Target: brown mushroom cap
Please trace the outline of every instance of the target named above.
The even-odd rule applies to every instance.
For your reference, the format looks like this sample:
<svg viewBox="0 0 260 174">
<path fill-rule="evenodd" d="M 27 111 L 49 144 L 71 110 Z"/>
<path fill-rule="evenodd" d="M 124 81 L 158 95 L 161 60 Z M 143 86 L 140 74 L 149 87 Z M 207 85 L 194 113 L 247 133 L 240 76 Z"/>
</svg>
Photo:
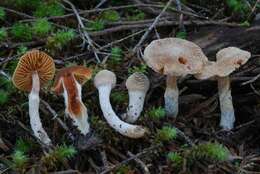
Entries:
<svg viewBox="0 0 260 174">
<path fill-rule="evenodd" d="M 175 38 L 167 38 L 163 39 L 153 40 L 144 50 L 144 59 L 150 68 L 159 73 L 166 74 L 164 75 L 184 76 L 188 74 L 195 74 L 201 71 L 204 65 L 208 60 L 202 51 L 201 48 L 192 42 L 183 39 Z"/>
<path fill-rule="evenodd" d="M 246 63 L 251 56 L 251 53 L 247 51 L 245 51 L 235 47 L 226 47 L 228 48 L 221 49 L 221 50 L 217 52 L 216 57 L 217 61 L 214 63 L 209 64 L 211 65 L 206 65 L 201 73 L 195 76 L 200 79 L 206 79 L 215 76 L 224 77 L 229 75 L 234 71 L 240 67 L 242 65 Z"/>
<path fill-rule="evenodd" d="M 63 87 L 61 83 L 62 76 L 63 77 L 64 77 L 68 76 L 73 75 L 74 77 L 77 81 L 79 83 L 82 85 L 91 78 L 92 74 L 92 70 L 83 66 L 70 66 L 72 67 L 68 67 L 60 69 L 55 78 L 54 87 L 53 85 L 53 90 L 58 94 L 64 93 L 63 92 Z"/>
<path fill-rule="evenodd" d="M 14 85 L 19 89 L 25 91 L 31 91 L 32 85 L 32 74 L 37 71 L 40 81 L 40 86 L 43 86 L 45 83 L 53 78 L 55 71 L 55 65 L 53 60 L 50 56 L 43 52 L 38 50 L 33 50 L 24 54 L 20 59 L 13 75 L 13 76 L 12 80 Z"/>
</svg>

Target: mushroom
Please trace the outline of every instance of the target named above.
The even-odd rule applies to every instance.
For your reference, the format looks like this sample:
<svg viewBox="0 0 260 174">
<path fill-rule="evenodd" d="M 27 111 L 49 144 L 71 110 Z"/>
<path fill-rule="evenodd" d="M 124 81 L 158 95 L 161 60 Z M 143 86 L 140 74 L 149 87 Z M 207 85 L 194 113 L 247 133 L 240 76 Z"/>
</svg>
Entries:
<svg viewBox="0 0 260 174">
<path fill-rule="evenodd" d="M 147 129 L 141 126 L 129 124 L 119 119 L 119 118 L 115 113 L 111 105 L 110 100 L 110 94 L 113 87 L 114 89 L 116 82 L 116 77 L 114 73 L 110 71 L 106 70 L 103 70 L 96 74 L 96 75 L 94 79 L 94 84 L 97 89 L 98 89 L 100 106 L 104 116 L 110 126 L 114 128 L 116 131 L 125 136 L 132 138 L 140 138 L 144 136 L 147 131 Z"/>
<path fill-rule="evenodd" d="M 189 41 L 183 39 L 175 38 L 167 38 L 163 39 L 153 40 L 144 50 L 144 59 L 149 67 L 155 71 L 159 73 L 163 74 L 167 76 L 166 83 L 166 90 L 164 95 L 166 115 L 173 117 L 176 117 L 178 113 L 178 103 L 179 91 L 177 85 L 177 77 L 184 76 L 190 74 L 194 74 L 199 73 L 202 69 L 205 63 L 208 61 L 207 58 L 202 51 L 200 47 L 193 43 Z"/>
<path fill-rule="evenodd" d="M 90 127 L 88 121 L 88 116 L 87 109 L 82 101 L 81 90 L 82 86 L 86 81 L 90 79 L 92 74 L 91 70 L 83 66 L 71 66 L 73 67 L 69 67 L 61 69 L 56 76 L 53 89 L 57 94 L 63 94 L 66 108 L 65 111 L 66 115 L 69 115 L 71 119 L 72 119 L 74 124 L 83 135 L 86 135 L 89 131 Z"/>
<path fill-rule="evenodd" d="M 234 47 L 227 47 L 217 52 L 216 57 L 217 62 L 211 62 L 206 66 L 204 68 L 202 72 L 196 75 L 195 74 L 196 78 L 201 79 L 206 79 L 215 76 L 217 76 L 218 82 L 218 89 L 220 106 L 221 114 L 220 126 L 225 130 L 230 130 L 234 127 L 235 117 L 234 110 L 232 102 L 231 90 L 230 85 L 230 80 L 229 75 L 234 71 L 240 67 L 242 65 L 246 63 L 251 56 L 250 52 L 242 50 L 238 48 Z"/>
<path fill-rule="evenodd" d="M 129 76 L 126 82 L 126 86 L 128 90 L 129 98 L 129 102 L 128 106 L 127 113 L 124 114 L 124 119 L 126 122 L 133 123 L 138 119 L 143 109 L 144 102 L 146 94 L 149 88 L 150 84 L 148 77 L 142 73 L 136 72 Z"/>
<path fill-rule="evenodd" d="M 19 90 L 31 92 L 29 94 L 29 110 L 30 124 L 34 134 L 40 141 L 46 145 L 51 145 L 51 141 L 46 132 L 43 128 L 39 114 L 39 104 L 40 100 L 39 95 L 40 88 L 50 80 L 53 78 L 55 71 L 55 65 L 53 60 L 50 56 L 43 52 L 38 50 L 33 50 L 24 54 L 20 59 L 13 75 L 12 79 L 13 83 Z"/>
</svg>

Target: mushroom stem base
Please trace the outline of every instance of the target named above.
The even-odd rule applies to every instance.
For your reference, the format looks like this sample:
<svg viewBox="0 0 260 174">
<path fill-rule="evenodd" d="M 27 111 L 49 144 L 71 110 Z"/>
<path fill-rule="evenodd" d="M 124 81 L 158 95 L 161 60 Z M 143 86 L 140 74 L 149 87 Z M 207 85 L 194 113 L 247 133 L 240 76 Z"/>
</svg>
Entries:
<svg viewBox="0 0 260 174">
<path fill-rule="evenodd" d="M 179 91 L 177 85 L 177 77 L 175 76 L 167 76 L 166 85 L 166 90 L 164 95 L 165 105 L 166 115 L 170 117 L 177 117 L 178 113 L 178 105 Z"/>
<path fill-rule="evenodd" d="M 29 111 L 30 121 L 31 127 L 35 136 L 43 143 L 46 145 L 51 145 L 51 141 L 44 129 L 43 129 L 41 121 L 39 114 L 39 104 L 40 100 L 39 96 L 40 84 L 39 77 L 36 71 L 32 76 L 32 89 L 29 95 Z"/>
<path fill-rule="evenodd" d="M 226 130 L 230 130 L 234 127 L 235 117 L 233 105 L 232 100 L 230 84 L 230 78 L 228 77 L 222 77 L 218 78 L 218 89 L 220 106 L 221 114 L 220 126 L 224 129 Z"/>
<path fill-rule="evenodd" d="M 115 113 L 110 103 L 110 93 L 112 89 L 112 86 L 110 85 L 103 85 L 98 87 L 99 95 L 99 100 L 102 112 L 109 125 L 113 128 L 118 132 L 123 135 L 132 138 L 140 138 L 144 136 L 147 131 L 146 129 L 141 126 L 135 125 L 130 124 L 123 121 L 119 119 L 119 118 Z"/>
</svg>

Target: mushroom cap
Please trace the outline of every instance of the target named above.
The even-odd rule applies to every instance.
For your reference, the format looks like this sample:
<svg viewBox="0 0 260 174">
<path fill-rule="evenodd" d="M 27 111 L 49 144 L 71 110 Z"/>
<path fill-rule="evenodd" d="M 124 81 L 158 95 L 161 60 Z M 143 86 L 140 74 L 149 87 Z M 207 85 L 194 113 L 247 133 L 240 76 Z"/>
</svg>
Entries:
<svg viewBox="0 0 260 174">
<path fill-rule="evenodd" d="M 165 75 L 184 76 L 188 74 L 194 74 L 199 73 L 202 69 L 204 65 L 208 60 L 199 46 L 192 42 L 183 39 L 177 38 L 167 38 L 163 39 L 153 40 L 144 50 L 144 59 L 149 67 L 155 71 L 161 73 Z"/>
<path fill-rule="evenodd" d="M 53 60 L 50 56 L 43 52 L 38 50 L 31 50 L 33 51 L 29 51 L 22 56 L 19 61 L 12 78 L 13 84 L 19 89 L 25 91 L 31 91 L 32 85 L 32 74 L 37 71 L 40 81 L 40 86 L 43 86 L 48 81 L 52 79 L 54 75 L 55 71 L 55 65 Z"/>
<path fill-rule="evenodd" d="M 92 70 L 86 67 L 82 66 L 72 66 L 70 67 L 66 67 L 59 70 L 55 78 L 55 81 L 53 86 L 53 90 L 58 94 L 63 93 L 63 87 L 61 82 L 62 78 L 69 76 L 71 76 L 71 75 L 76 79 L 78 83 L 82 85 L 91 78 L 92 74 Z"/>
<path fill-rule="evenodd" d="M 205 66 L 202 72 L 195 76 L 200 79 L 206 79 L 211 77 L 214 76 L 224 77 L 229 75 L 234 71 L 240 67 L 242 65 L 246 63 L 251 56 L 251 53 L 247 51 L 245 51 L 235 47 L 229 47 L 222 49 L 216 53 L 216 62 Z"/>
<path fill-rule="evenodd" d="M 136 72 L 134 73 L 130 76 L 128 78 L 126 82 L 126 86 L 129 91 L 142 91 L 146 93 L 148 91 L 150 84 L 148 77 L 142 73 Z"/>
<path fill-rule="evenodd" d="M 111 85 L 112 87 L 113 88 L 116 84 L 116 75 L 112 72 L 108 70 L 103 70 L 99 72 L 98 72 L 95 77 L 94 80 L 94 84 L 97 89 L 99 86 L 106 85 Z"/>
</svg>

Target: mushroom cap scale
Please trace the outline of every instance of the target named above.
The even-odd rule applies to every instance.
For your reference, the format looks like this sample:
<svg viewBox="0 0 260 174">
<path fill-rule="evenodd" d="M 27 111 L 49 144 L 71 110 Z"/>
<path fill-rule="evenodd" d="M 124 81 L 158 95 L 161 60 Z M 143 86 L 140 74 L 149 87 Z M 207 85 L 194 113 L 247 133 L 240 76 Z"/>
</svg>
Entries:
<svg viewBox="0 0 260 174">
<path fill-rule="evenodd" d="M 204 65 L 208 60 L 202 51 L 201 48 L 192 42 L 183 39 L 175 38 L 166 38 L 164 39 L 160 39 L 152 41 L 144 50 L 144 59 L 150 68 L 159 73 L 166 75 L 180 76 L 184 76 L 188 74 L 194 74 L 199 73 L 202 69 Z"/>
<path fill-rule="evenodd" d="M 94 80 L 94 84 L 97 89 L 99 86 L 106 85 L 111 85 L 112 87 L 113 88 L 116 84 L 116 75 L 112 72 L 107 70 L 103 70 L 99 72 L 98 72 L 95 77 Z"/>
<path fill-rule="evenodd" d="M 70 66 L 72 67 L 68 67 L 60 69 L 57 74 L 55 78 L 54 84 L 53 86 L 53 90 L 58 94 L 64 93 L 63 92 L 63 87 L 61 81 L 62 77 L 66 77 L 72 75 L 78 83 L 82 85 L 91 78 L 92 74 L 92 70 L 86 67 L 82 66 Z"/>
<path fill-rule="evenodd" d="M 38 50 L 33 50 L 26 53 L 21 57 L 15 70 L 14 74 L 12 78 L 13 84 L 19 89 L 25 91 L 31 91 L 32 85 L 32 74 L 36 71 L 38 75 L 40 80 L 40 86 L 43 86 L 48 81 L 52 79 L 54 75 L 55 71 L 55 65 L 53 60 L 50 56 L 43 52 Z"/>
<path fill-rule="evenodd" d="M 129 91 L 144 91 L 146 93 L 148 91 L 150 84 L 149 80 L 146 75 L 143 74 L 138 72 L 133 73 L 131 76 L 130 75 L 126 82 L 126 86 Z"/>
<path fill-rule="evenodd" d="M 241 66 L 246 63 L 251 56 L 251 53 L 247 51 L 245 51 L 235 47 L 226 47 L 228 48 L 221 49 L 221 50 L 217 52 L 216 57 L 217 61 L 215 62 L 211 62 L 206 65 L 201 73 L 200 73 L 195 76 L 199 79 L 206 79 L 214 76 L 223 77 L 230 75 L 230 74 Z"/>
</svg>

